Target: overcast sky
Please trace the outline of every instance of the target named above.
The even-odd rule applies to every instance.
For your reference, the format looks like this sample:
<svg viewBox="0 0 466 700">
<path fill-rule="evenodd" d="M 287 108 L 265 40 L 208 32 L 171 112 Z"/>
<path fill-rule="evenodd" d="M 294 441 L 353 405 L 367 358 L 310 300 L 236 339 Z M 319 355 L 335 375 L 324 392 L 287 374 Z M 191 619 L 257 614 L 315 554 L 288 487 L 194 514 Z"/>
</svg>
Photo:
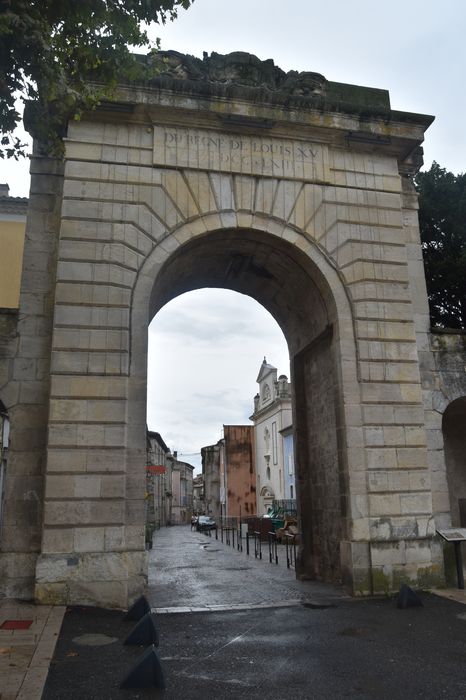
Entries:
<svg viewBox="0 0 466 700">
<path fill-rule="evenodd" d="M 454 173 L 464 172 L 466 156 L 464 116 L 466 112 L 466 45 L 465 38 L 466 3 L 462 0 L 392 0 L 388 3 L 377 3 L 372 0 L 334 0 L 326 3 L 301 0 L 287 3 L 283 0 L 197 0 L 187 12 L 182 11 L 177 21 L 153 32 L 162 38 L 162 47 L 201 56 L 203 51 L 223 53 L 240 50 L 256 54 L 262 59 L 272 58 L 284 71 L 293 69 L 319 72 L 329 80 L 389 89 L 393 109 L 436 115 L 436 121 L 428 130 L 424 149 L 426 168 L 435 160 Z M 148 426 L 160 432 L 171 448 L 187 455 L 219 439 L 222 424 L 247 422 L 256 388 L 255 379 L 264 354 L 282 372 L 288 372 L 285 340 L 274 321 L 257 303 L 229 292 L 202 290 L 176 299 L 159 312 L 150 329 L 149 390 Z M 27 167 L 1 162 L 0 181 L 10 183 L 12 196 L 28 196 Z"/>
<path fill-rule="evenodd" d="M 251 423 L 248 419 L 253 411 L 253 400 L 258 388 L 256 381 L 264 355 L 282 373 L 289 375 L 289 355 L 284 337 L 273 317 L 256 302 L 248 297 L 229 290 L 201 289 L 178 297 L 161 309 L 152 322 L 149 333 L 148 400 L 148 425 L 161 433 L 167 445 L 185 455 L 182 459 L 197 465 L 196 453 L 203 446 L 213 444 L 221 438 L 223 424 Z"/>
</svg>

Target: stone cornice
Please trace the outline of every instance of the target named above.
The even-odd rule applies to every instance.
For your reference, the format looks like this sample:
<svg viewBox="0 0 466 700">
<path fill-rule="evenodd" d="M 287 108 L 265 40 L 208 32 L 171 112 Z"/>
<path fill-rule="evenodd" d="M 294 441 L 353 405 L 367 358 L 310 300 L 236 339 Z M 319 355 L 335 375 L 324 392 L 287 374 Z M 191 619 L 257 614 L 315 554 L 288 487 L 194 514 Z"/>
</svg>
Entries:
<svg viewBox="0 0 466 700">
<path fill-rule="evenodd" d="M 114 102 L 103 103 L 92 115 L 92 121 L 121 121 L 172 126 L 185 126 L 188 112 L 191 128 L 204 128 L 241 134 L 264 135 L 271 137 L 300 139 L 365 152 L 375 151 L 396 157 L 401 167 L 407 160 L 409 173 L 415 172 L 422 164 L 422 144 L 426 130 L 434 118 L 429 116 L 378 108 L 364 109 L 356 104 L 322 101 L 272 101 L 263 93 L 257 94 L 250 100 L 244 90 L 238 92 L 221 90 L 216 93 L 203 94 L 201 83 L 186 86 L 186 81 L 172 82 L 170 87 L 160 78 L 158 82 L 129 86 L 121 86 L 117 91 Z"/>
<path fill-rule="evenodd" d="M 276 412 L 278 408 L 283 408 L 282 403 L 289 402 L 291 409 L 291 395 L 289 398 L 285 398 L 279 397 L 275 398 L 271 403 L 255 412 L 248 418 L 252 421 L 255 422 L 266 417 L 268 413 L 272 413 Z"/>
<path fill-rule="evenodd" d="M 25 217 L 27 213 L 28 203 L 28 198 L 24 197 L 0 197 L 0 218 L 2 214 L 7 215 L 11 215 Z"/>
</svg>

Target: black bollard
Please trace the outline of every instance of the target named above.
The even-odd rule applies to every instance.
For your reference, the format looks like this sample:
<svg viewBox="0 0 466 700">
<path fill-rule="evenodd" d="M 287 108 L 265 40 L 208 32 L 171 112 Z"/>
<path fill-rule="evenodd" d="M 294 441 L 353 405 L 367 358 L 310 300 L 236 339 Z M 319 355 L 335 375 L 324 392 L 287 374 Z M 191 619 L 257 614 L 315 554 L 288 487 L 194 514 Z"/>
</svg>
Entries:
<svg viewBox="0 0 466 700">
<path fill-rule="evenodd" d="M 400 609 L 405 609 L 409 607 L 423 607 L 423 604 L 418 595 L 406 584 L 402 584 L 397 599 L 397 607 Z"/>
<path fill-rule="evenodd" d="M 135 645 L 146 646 L 150 644 L 152 645 L 159 646 L 159 637 L 155 622 L 155 614 L 151 613 L 147 613 L 135 626 L 128 635 L 123 643 L 125 645 Z"/>
<path fill-rule="evenodd" d="M 150 606 L 145 596 L 140 596 L 132 605 L 127 612 L 123 620 L 137 621 L 144 617 L 146 614 L 151 612 Z"/>
<path fill-rule="evenodd" d="M 120 689 L 142 688 L 153 687 L 165 689 L 165 680 L 160 660 L 154 646 L 151 646 L 137 661 L 136 663 L 128 673 L 120 685 Z"/>
</svg>

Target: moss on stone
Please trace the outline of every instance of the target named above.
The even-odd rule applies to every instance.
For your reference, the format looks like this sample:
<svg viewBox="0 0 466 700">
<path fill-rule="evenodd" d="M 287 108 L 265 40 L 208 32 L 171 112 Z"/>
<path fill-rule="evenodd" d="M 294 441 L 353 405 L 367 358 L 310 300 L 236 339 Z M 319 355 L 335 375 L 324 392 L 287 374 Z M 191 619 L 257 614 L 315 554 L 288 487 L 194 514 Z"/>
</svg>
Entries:
<svg viewBox="0 0 466 700">
<path fill-rule="evenodd" d="M 353 579 L 352 594 L 358 597 L 366 596 L 371 594 L 372 590 L 371 578 L 369 574 L 359 575 Z"/>
<path fill-rule="evenodd" d="M 361 109 L 378 110 L 390 110 L 390 103 L 389 94 L 387 90 L 334 82 L 328 82 L 327 94 L 328 100 L 332 100 L 343 104 L 356 106 Z"/>
<path fill-rule="evenodd" d="M 390 577 L 385 574 L 381 569 L 375 569 L 375 567 L 372 571 L 372 589 L 374 594 L 377 595 L 383 594 L 388 595 L 393 590 L 392 583 Z"/>
</svg>

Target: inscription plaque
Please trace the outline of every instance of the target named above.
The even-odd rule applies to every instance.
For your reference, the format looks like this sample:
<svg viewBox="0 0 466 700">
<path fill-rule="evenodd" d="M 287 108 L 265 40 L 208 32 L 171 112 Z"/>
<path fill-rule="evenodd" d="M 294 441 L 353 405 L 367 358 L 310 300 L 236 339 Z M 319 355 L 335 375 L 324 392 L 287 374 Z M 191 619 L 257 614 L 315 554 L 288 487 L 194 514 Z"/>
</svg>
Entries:
<svg viewBox="0 0 466 700">
<path fill-rule="evenodd" d="M 437 530 L 438 534 L 447 541 L 451 542 L 460 541 L 466 541 L 466 528 L 451 528 L 449 529 Z"/>
<path fill-rule="evenodd" d="M 327 146 L 310 142 L 267 137 L 227 134 L 211 130 L 205 130 L 170 127 L 154 126 L 154 140 L 153 159 L 154 165 L 172 167 L 233 173 L 266 177 L 293 179 L 308 181 L 328 181 L 328 150 Z"/>
<path fill-rule="evenodd" d="M 450 528 L 441 530 L 437 529 L 437 533 L 448 542 L 453 542 L 455 553 L 455 559 L 458 583 L 458 588 L 464 591 L 464 578 L 462 557 L 461 546 L 461 542 L 466 541 L 466 528 Z"/>
</svg>

